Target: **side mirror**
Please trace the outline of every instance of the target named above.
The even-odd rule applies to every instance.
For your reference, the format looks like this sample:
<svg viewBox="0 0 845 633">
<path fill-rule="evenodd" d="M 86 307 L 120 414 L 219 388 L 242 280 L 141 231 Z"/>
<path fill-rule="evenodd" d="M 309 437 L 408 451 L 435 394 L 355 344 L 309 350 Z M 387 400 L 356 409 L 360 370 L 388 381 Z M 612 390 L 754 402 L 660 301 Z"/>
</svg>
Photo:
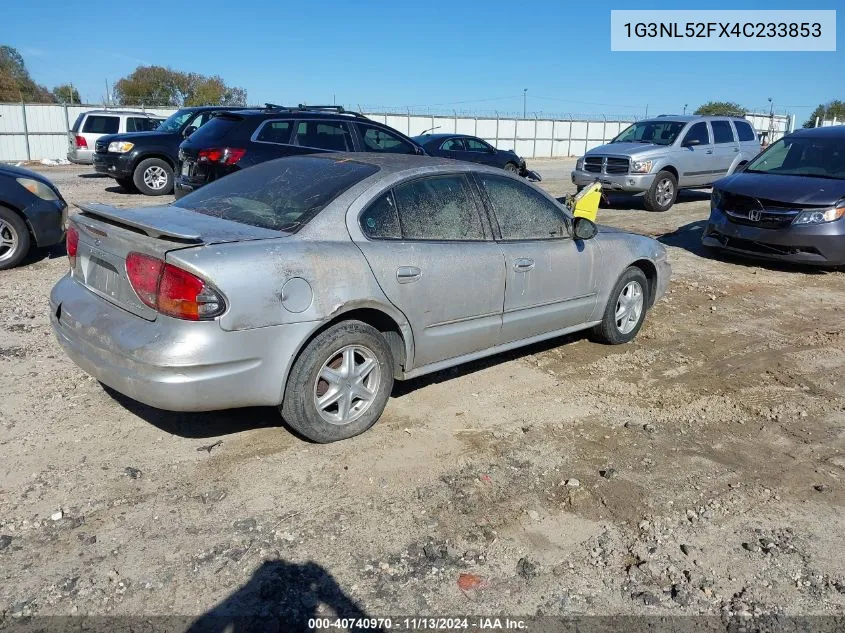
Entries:
<svg viewBox="0 0 845 633">
<path fill-rule="evenodd" d="M 415 154 L 420 155 L 425 155 L 425 150 L 421 147 L 419 146 L 415 146 Z"/>
<path fill-rule="evenodd" d="M 701 143 L 699 139 L 688 139 L 690 140 L 686 140 L 682 143 L 683 147 L 692 147 L 698 145 L 702 144 Z"/>
<path fill-rule="evenodd" d="M 198 129 L 197 127 L 192 125 L 188 127 L 184 130 L 183 135 L 186 139 L 187 138 L 191 135 Z"/>
<path fill-rule="evenodd" d="M 574 217 L 574 238 L 581 240 L 585 240 L 592 239 L 597 234 L 598 230 L 596 224 L 584 217 Z"/>
</svg>

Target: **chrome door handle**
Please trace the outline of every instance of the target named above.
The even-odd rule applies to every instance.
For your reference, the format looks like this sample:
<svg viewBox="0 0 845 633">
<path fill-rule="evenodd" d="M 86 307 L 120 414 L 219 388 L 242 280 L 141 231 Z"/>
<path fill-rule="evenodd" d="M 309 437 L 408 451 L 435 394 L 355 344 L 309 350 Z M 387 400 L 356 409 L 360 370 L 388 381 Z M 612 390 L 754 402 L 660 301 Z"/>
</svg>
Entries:
<svg viewBox="0 0 845 633">
<path fill-rule="evenodd" d="M 709 149 L 704 153 L 708 154 L 712 154 L 713 152 L 713 150 L 711 149 Z"/>
<path fill-rule="evenodd" d="M 398 268 L 397 267 L 396 275 L 398 283 L 410 283 L 419 280 L 422 274 L 421 268 L 410 266 L 403 266 Z"/>
<path fill-rule="evenodd" d="M 513 267 L 516 272 L 527 272 L 535 268 L 535 260 L 528 258 L 517 258 L 514 262 Z"/>
</svg>

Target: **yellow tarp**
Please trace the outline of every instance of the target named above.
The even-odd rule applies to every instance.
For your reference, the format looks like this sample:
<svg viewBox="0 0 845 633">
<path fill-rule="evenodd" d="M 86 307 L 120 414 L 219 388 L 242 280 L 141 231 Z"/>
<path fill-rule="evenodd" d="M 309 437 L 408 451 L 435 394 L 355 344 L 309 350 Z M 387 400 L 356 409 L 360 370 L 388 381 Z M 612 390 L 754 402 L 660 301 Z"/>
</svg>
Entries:
<svg viewBox="0 0 845 633">
<path fill-rule="evenodd" d="M 575 217 L 584 217 L 594 222 L 596 221 L 597 213 L 601 197 L 601 185 L 596 182 L 584 187 L 579 193 L 572 198 L 572 203 L 571 208 Z"/>
</svg>

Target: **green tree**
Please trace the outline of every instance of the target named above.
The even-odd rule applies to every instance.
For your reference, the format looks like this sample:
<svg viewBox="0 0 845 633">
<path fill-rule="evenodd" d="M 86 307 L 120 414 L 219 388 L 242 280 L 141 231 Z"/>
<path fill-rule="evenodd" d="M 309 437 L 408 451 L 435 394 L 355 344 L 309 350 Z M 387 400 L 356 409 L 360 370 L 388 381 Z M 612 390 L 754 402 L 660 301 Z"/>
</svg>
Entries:
<svg viewBox="0 0 845 633">
<path fill-rule="evenodd" d="M 845 121 L 845 101 L 839 100 L 834 100 L 824 104 L 820 104 L 810 115 L 808 119 L 804 122 L 803 127 L 808 128 L 814 127 L 818 117 L 820 125 L 822 120 L 831 120 L 835 118 L 839 121 Z"/>
<path fill-rule="evenodd" d="M 15 48 L 3 45 L 0 49 L 0 101 L 18 101 L 42 103 L 50 103 L 56 100 L 47 88 L 33 81 L 26 67 L 22 56 Z"/>
<path fill-rule="evenodd" d="M 53 88 L 52 93 L 53 96 L 57 102 L 67 104 L 81 104 L 82 102 L 78 91 L 70 84 L 62 84 Z"/>
<path fill-rule="evenodd" d="M 201 105 L 246 105 L 246 93 L 243 89 L 226 85 L 223 79 L 218 76 L 209 77 L 196 73 L 186 73 L 159 66 L 139 66 L 131 74 L 115 83 L 114 92 L 116 99 L 122 105 L 170 106 L 175 107 Z"/>
<path fill-rule="evenodd" d="M 733 102 L 719 101 L 710 101 L 698 107 L 694 113 L 698 115 L 721 116 L 745 116 L 746 110 L 742 106 Z"/>
</svg>

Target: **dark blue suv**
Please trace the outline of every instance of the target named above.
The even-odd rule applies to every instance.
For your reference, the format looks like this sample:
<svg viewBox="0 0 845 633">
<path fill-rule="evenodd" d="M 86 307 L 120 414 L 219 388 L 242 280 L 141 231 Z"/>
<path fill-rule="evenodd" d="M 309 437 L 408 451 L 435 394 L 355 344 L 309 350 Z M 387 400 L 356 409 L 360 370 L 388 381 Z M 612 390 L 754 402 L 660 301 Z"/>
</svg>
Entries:
<svg viewBox="0 0 845 633">
<path fill-rule="evenodd" d="M 395 130 L 355 112 L 348 111 L 339 106 L 307 106 L 287 107 L 267 104 L 265 108 L 221 113 L 181 143 L 175 189 L 176 199 L 210 182 L 231 173 L 265 161 L 292 155 L 328 152 L 367 152 L 409 154 L 426 154 L 423 148 L 411 139 Z"/>
</svg>

